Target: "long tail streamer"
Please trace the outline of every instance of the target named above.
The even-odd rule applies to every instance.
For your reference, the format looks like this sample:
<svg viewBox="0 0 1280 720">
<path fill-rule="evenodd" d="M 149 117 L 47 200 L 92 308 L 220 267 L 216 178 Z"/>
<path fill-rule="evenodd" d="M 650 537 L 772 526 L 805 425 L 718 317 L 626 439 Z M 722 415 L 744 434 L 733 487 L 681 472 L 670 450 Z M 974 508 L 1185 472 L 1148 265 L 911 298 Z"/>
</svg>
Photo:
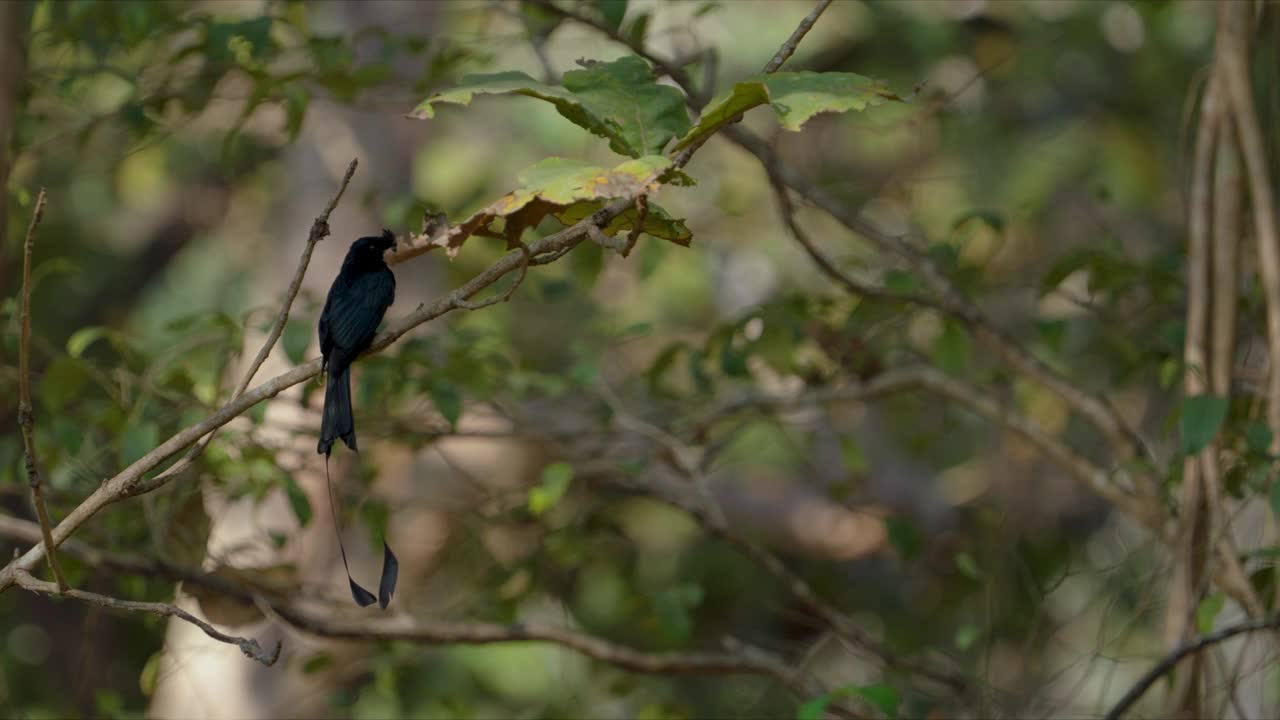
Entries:
<svg viewBox="0 0 1280 720">
<path fill-rule="evenodd" d="M 398 579 L 398 560 L 384 539 L 384 554 L 383 567 L 379 587 L 379 595 L 375 597 L 372 593 L 357 583 L 351 575 L 342 537 L 342 527 L 337 508 L 337 504 L 329 472 L 329 456 L 326 452 L 326 480 L 334 526 L 344 566 L 354 601 L 361 607 L 366 607 L 377 602 L 383 610 L 389 605 Z"/>
</svg>

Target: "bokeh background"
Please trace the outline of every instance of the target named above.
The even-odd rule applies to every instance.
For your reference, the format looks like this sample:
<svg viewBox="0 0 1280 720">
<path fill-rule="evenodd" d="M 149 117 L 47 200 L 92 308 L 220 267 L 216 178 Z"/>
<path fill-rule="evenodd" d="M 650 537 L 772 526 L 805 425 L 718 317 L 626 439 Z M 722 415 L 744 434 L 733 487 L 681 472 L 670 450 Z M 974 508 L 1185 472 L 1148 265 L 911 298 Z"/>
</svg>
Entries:
<svg viewBox="0 0 1280 720">
<path fill-rule="evenodd" d="M 355 382 L 362 456 L 339 452 L 332 463 L 354 573 L 369 584 L 386 533 L 403 563 L 394 612 L 433 619 L 551 622 L 652 651 L 719 649 L 728 635 L 786 659 L 830 687 L 875 684 L 893 689 L 903 716 L 1099 716 L 1160 653 L 1165 557 L 1159 544 L 1015 435 L 940 397 L 914 391 L 867 403 L 821 404 L 714 419 L 715 409 L 745 397 L 838 387 L 917 361 L 999 388 L 1031 418 L 1093 458 L 1105 456 L 1100 439 L 1051 392 L 1008 376 L 962 328 L 934 311 L 842 295 L 790 237 L 759 161 L 717 137 L 687 167 L 697 186 L 665 188 L 655 199 L 694 232 L 688 249 L 646 237 L 626 260 L 587 242 L 558 262 L 532 269 L 509 303 L 439 318 L 359 366 Z M 316 217 L 353 157 L 361 164 L 320 245 L 282 341 L 257 377 L 267 379 L 318 353 L 313 323 L 349 241 L 382 228 L 417 233 L 427 210 L 461 218 L 516 186 L 519 171 L 550 155 L 612 166 L 608 145 L 529 97 L 482 97 L 423 122 L 404 114 L 466 73 L 518 69 L 540 79 L 631 52 L 593 29 L 517 2 L 37 1 L 0 5 L 0 136 L 11 132 L 0 257 L 0 397 L 16 398 L 16 306 L 23 236 L 38 188 L 48 188 L 49 206 L 37 239 L 33 322 L 37 436 L 55 520 L 120 468 L 221 404 L 261 342 Z M 1213 50 L 1214 5 L 1202 2 L 837 0 L 804 41 L 787 69 L 855 72 L 882 79 L 910 102 L 814 118 L 800 133 L 783 132 L 767 109 L 746 114 L 744 125 L 773 142 L 791 169 L 893 232 L 925 236 L 1002 328 L 1084 388 L 1106 394 L 1166 454 L 1173 452 L 1182 341 L 1185 174 L 1195 94 Z M 188 626 L 9 591 L 0 596 L 0 714 L 9 717 L 787 717 L 808 699 L 760 678 L 637 676 L 546 643 L 455 646 L 320 641 L 194 597 L 165 580 L 96 570 L 66 558 L 73 585 L 119 596 L 173 601 L 286 649 L 278 665 L 265 669 Z M 95 546 L 207 569 L 230 568 L 349 613 L 315 438 L 319 395 L 316 382 L 293 388 L 226 427 L 193 469 L 162 490 L 108 509 L 76 535 Z M 777 0 L 708 2 L 629 1 L 618 28 L 662 57 L 681 60 L 701 89 L 722 90 L 765 64 L 812 3 Z M 893 670 L 836 638 L 772 576 L 678 508 L 607 480 L 611 473 L 686 489 L 669 465 L 681 447 L 695 454 L 727 523 L 780 557 L 848 618 L 894 651 L 962 669 L 977 685 L 962 698 Z M 396 316 L 447 292 L 504 254 L 501 241 L 474 237 L 453 260 L 436 251 L 398 266 Z M 821 212 L 801 203 L 796 218 L 843 269 L 876 273 L 893 265 Z M 1278 707 L 1276 667 L 1238 651 L 1243 664 L 1230 712 L 1257 718 Z M 0 417 L 0 509 L 31 520 L 14 415 Z M 1245 532 L 1264 538 L 1270 518 L 1245 504 Z M 1242 325 L 1262 326 L 1258 293 L 1244 299 Z M 604 4 L 563 2 L 577 13 L 604 18 Z M 30 545 L 0 536 L 0 554 Z"/>
</svg>

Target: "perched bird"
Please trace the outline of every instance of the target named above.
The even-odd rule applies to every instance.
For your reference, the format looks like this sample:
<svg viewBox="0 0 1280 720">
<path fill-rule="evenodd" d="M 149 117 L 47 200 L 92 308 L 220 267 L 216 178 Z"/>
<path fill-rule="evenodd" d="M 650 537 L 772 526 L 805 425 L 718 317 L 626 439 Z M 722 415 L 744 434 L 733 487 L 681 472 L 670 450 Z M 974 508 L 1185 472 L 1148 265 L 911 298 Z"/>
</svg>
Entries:
<svg viewBox="0 0 1280 720">
<path fill-rule="evenodd" d="M 328 459 L 335 440 L 340 439 L 352 450 L 358 453 L 350 389 L 350 366 L 370 345 L 386 310 L 395 299 L 395 277 L 383 259 L 384 252 L 395 245 L 395 235 L 385 228 L 380 236 L 361 237 L 352 244 L 330 289 L 319 322 L 318 330 L 322 356 L 322 372 L 327 369 L 327 376 L 320 435 L 317 452 L 326 455 L 326 478 L 328 482 Z M 352 580 L 339 529 L 339 545 L 354 599 L 361 607 L 377 602 L 385 609 L 395 588 L 398 565 L 395 557 L 384 541 L 384 563 L 378 598 Z M 339 525 L 330 483 L 330 496 L 336 530 Z"/>
</svg>

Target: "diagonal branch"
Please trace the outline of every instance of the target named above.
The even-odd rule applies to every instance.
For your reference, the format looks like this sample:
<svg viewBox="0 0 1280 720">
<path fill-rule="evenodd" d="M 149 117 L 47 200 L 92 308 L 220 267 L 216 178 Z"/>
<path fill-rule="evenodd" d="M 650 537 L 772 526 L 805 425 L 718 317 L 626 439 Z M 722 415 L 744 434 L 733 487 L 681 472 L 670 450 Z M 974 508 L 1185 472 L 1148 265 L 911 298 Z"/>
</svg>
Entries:
<svg viewBox="0 0 1280 720">
<path fill-rule="evenodd" d="M 34 410 L 32 401 L 29 358 L 30 340 L 32 254 L 35 234 L 42 219 L 46 203 L 46 190 L 41 187 L 25 238 L 23 256 L 19 351 L 19 392 L 18 419 L 24 447 L 26 473 L 34 507 L 39 521 L 48 562 L 55 578 L 59 592 L 67 592 L 68 586 L 57 560 L 51 530 L 51 523 L 44 496 L 34 437 Z"/>
<path fill-rule="evenodd" d="M 903 302 L 937 309 L 945 312 L 946 308 L 940 300 L 925 294 L 895 292 L 881 286 L 857 280 L 839 269 L 832 260 L 817 247 L 795 218 L 795 210 L 787 186 L 782 178 L 775 158 L 770 155 L 770 161 L 764 163 L 768 178 L 779 206 L 779 212 L 793 237 L 823 274 L 852 294 L 877 300 Z"/>
<path fill-rule="evenodd" d="M 294 276 L 286 292 L 285 298 L 265 341 L 232 393 L 233 400 L 242 394 L 267 358 L 280 337 L 287 323 L 292 305 L 300 289 L 316 244 L 330 234 L 328 219 L 343 195 L 358 165 L 358 159 L 353 159 L 349 165 L 336 192 L 323 211 L 313 222 L 306 245 L 299 260 Z M 211 432 L 189 450 L 181 460 L 166 470 L 154 480 L 175 476 L 191 465 L 211 442 L 216 432 Z"/>
<path fill-rule="evenodd" d="M 1181 660 L 1238 635 L 1268 630 L 1280 629 L 1280 613 L 1269 616 L 1226 627 L 1182 644 L 1164 657 L 1135 683 L 1106 715 L 1104 720 L 1119 720 L 1159 679 L 1172 672 Z"/>
<path fill-rule="evenodd" d="M 37 594 L 68 598 L 105 608 L 135 612 L 149 613 L 165 617 L 177 617 L 198 627 L 208 636 L 223 643 L 235 645 L 248 657 L 267 666 L 273 665 L 278 658 L 282 646 L 279 641 L 270 653 L 265 652 L 256 640 L 225 634 L 207 622 L 172 604 L 123 600 L 99 594 L 74 589 L 62 591 L 55 584 L 42 581 L 19 569 L 15 574 L 16 584 L 29 591 Z"/>
<path fill-rule="evenodd" d="M 799 24 L 773 57 L 762 70 L 762 74 L 771 74 L 777 71 L 796 51 L 800 42 L 807 34 L 833 0 L 820 0 L 814 8 Z"/>
</svg>

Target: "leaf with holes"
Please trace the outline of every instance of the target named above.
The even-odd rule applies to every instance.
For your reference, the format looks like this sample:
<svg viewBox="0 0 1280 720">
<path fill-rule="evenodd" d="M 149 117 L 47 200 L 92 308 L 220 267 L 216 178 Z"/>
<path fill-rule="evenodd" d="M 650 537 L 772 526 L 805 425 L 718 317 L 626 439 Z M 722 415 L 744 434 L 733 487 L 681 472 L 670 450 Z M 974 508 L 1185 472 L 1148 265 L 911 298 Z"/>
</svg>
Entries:
<svg viewBox="0 0 1280 720">
<path fill-rule="evenodd" d="M 797 132 L 807 120 L 819 113 L 832 112 L 860 111 L 891 101 L 901 102 L 902 98 L 890 90 L 883 82 L 854 73 L 835 72 L 819 73 L 803 72 L 782 72 L 754 77 L 735 84 L 731 90 L 715 99 L 703 111 L 696 125 L 676 143 L 674 149 L 684 148 L 733 121 L 739 114 L 761 105 L 768 104 L 773 108 L 783 129 Z"/>
</svg>

